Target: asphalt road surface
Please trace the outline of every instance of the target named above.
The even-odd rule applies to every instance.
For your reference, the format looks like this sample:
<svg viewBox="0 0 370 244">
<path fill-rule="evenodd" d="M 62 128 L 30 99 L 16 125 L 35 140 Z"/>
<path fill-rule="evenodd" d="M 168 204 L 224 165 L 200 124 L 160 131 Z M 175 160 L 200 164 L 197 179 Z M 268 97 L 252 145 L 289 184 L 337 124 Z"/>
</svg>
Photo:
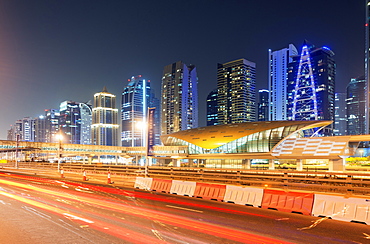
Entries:
<svg viewBox="0 0 370 244">
<path fill-rule="evenodd" d="M 323 218 L 286 213 L 276 211 L 207 200 L 139 190 L 131 188 L 120 188 L 111 186 L 56 180 L 4 172 L 0 172 L 0 243 L 25 243 L 29 244 L 38 243 L 96 243 L 100 244 L 109 243 L 218 243 L 222 244 L 231 243 L 342 243 L 370 243 L 370 226 L 357 223 L 349 223 Z"/>
</svg>

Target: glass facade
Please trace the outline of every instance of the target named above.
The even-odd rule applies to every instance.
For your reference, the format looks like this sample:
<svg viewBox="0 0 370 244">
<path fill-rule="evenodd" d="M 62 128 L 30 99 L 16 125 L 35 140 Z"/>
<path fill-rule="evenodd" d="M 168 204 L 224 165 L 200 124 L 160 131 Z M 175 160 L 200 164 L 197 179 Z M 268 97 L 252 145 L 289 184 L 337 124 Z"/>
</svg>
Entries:
<svg viewBox="0 0 370 244">
<path fill-rule="evenodd" d="M 206 154 L 229 153 L 259 153 L 268 152 L 278 143 L 283 139 L 295 133 L 299 133 L 302 126 L 298 125 L 292 125 L 290 126 L 286 126 L 265 130 L 245 136 L 219 146 L 219 147 L 212 149 L 206 149 L 198 146 L 194 144 L 181 139 L 177 138 L 173 136 L 168 136 L 164 144 L 168 146 L 189 146 L 189 154 Z M 302 134 L 299 134 L 298 137 L 302 137 Z"/>
</svg>

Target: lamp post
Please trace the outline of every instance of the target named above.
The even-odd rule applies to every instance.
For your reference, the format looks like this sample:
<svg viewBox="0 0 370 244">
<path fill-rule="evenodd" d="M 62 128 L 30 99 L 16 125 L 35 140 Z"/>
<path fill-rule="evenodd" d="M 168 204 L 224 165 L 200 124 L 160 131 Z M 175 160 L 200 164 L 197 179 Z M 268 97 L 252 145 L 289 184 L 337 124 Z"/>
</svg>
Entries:
<svg viewBox="0 0 370 244">
<path fill-rule="evenodd" d="M 63 137 L 61 133 L 59 132 L 60 133 L 56 135 L 56 137 L 58 140 L 58 172 L 60 172 L 60 165 L 61 159 L 62 143 L 62 139 Z"/>
</svg>

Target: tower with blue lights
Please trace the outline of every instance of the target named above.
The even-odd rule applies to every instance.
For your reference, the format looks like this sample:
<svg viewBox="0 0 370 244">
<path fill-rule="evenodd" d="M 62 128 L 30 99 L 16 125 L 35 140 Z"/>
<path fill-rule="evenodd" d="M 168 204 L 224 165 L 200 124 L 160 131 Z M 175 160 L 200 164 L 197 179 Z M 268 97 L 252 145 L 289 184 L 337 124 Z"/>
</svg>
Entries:
<svg viewBox="0 0 370 244">
<path fill-rule="evenodd" d="M 257 112 L 258 117 L 258 121 L 269 121 L 269 97 L 270 93 L 269 90 L 264 89 L 260 89 L 259 92 L 259 100 L 257 108 L 258 108 L 258 114 Z"/>
<path fill-rule="evenodd" d="M 288 88 L 287 93 L 288 99 L 288 120 L 334 120 L 335 111 L 334 107 L 335 95 L 335 82 L 336 66 L 333 57 L 335 53 L 326 47 L 317 48 L 306 40 L 303 45 L 301 55 L 292 56 L 293 61 L 288 66 Z M 320 135 L 333 135 L 333 124 L 320 131 Z"/>
<path fill-rule="evenodd" d="M 366 84 L 365 77 L 361 76 L 361 77 L 351 79 L 351 82 L 347 86 L 346 112 L 347 122 L 347 131 L 348 135 L 359 135 L 366 134 L 366 118 L 365 114 L 366 108 L 365 90 Z"/>
<path fill-rule="evenodd" d="M 271 121 L 282 120 L 287 120 L 287 73 L 288 65 L 292 60 L 292 56 L 298 55 L 298 52 L 296 48 L 293 44 L 289 44 L 287 48 L 282 49 L 273 51 L 270 48 L 269 53 L 269 74 L 268 78 L 269 100 L 269 109 L 268 107 L 269 116 L 267 119 Z"/>
<path fill-rule="evenodd" d="M 170 64 L 164 67 L 161 89 L 161 135 L 173 133 L 179 131 L 198 127 L 198 90 L 197 85 L 198 81 L 197 72 L 195 65 L 187 65 L 181 61 Z"/>
<path fill-rule="evenodd" d="M 207 97 L 206 104 L 207 102 L 207 126 L 216 125 L 218 124 L 218 105 L 217 101 L 218 97 L 218 89 L 215 89 L 209 93 Z"/>
<path fill-rule="evenodd" d="M 141 75 L 137 75 L 128 80 L 129 83 L 124 88 L 122 93 L 121 116 L 121 138 L 122 146 L 131 147 L 144 146 L 145 134 L 144 136 L 145 131 L 143 129 L 147 120 L 147 112 L 149 104 L 150 98 L 150 81 L 145 79 Z"/>
</svg>

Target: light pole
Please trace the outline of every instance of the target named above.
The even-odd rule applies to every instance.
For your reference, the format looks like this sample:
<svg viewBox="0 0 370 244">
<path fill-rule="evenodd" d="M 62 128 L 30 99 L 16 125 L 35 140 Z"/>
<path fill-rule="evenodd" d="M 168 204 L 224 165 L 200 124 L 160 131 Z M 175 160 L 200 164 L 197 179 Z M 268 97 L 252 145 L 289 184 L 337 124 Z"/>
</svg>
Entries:
<svg viewBox="0 0 370 244">
<path fill-rule="evenodd" d="M 56 135 L 56 137 L 58 140 L 58 172 L 60 172 L 60 163 L 61 159 L 62 143 L 62 139 L 63 137 L 61 133 L 59 132 L 60 133 Z"/>
</svg>

